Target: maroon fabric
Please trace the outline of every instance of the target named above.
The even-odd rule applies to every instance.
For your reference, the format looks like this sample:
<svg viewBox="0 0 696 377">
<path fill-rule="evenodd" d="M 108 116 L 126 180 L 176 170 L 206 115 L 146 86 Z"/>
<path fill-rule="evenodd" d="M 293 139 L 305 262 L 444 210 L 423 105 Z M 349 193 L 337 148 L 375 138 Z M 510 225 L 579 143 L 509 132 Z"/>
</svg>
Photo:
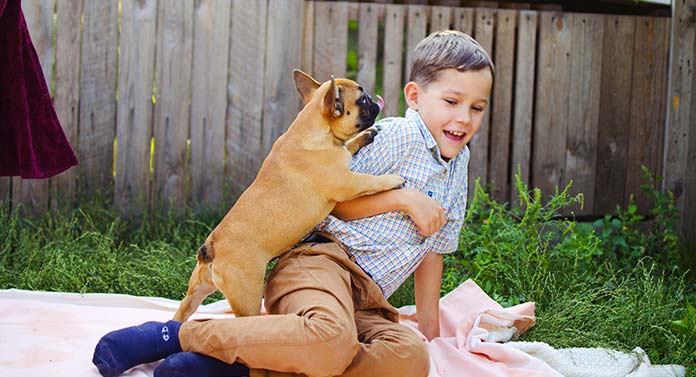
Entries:
<svg viewBox="0 0 696 377">
<path fill-rule="evenodd" d="M 0 0 L 0 11 L 4 5 L 4 11 L 0 17 L 0 176 L 20 176 L 24 178 L 47 178 L 57 174 L 77 164 L 78 162 L 61 126 L 51 100 L 36 51 L 32 43 L 20 5 L 20 0 Z"/>
</svg>

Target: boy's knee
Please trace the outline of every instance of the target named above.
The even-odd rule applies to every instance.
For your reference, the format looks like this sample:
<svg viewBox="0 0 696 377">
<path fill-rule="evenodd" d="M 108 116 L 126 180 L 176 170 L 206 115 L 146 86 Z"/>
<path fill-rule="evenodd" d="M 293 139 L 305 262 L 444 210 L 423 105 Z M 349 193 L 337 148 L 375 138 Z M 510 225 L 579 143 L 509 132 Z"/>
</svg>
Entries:
<svg viewBox="0 0 696 377">
<path fill-rule="evenodd" d="M 331 321 L 329 324 L 329 329 L 322 331 L 322 335 L 323 341 L 317 343 L 308 353 L 310 362 L 305 373 L 314 376 L 329 376 L 340 375 L 351 363 L 358 351 L 358 344 L 357 333 L 351 330 L 351 326 L 342 326 L 341 324 Z"/>
<path fill-rule="evenodd" d="M 341 375 L 352 362 L 358 351 L 358 341 L 357 336 L 346 330 L 341 334 L 337 340 L 335 348 L 327 349 L 323 360 L 327 362 L 323 367 L 323 373 L 328 376 L 332 376 Z"/>
</svg>

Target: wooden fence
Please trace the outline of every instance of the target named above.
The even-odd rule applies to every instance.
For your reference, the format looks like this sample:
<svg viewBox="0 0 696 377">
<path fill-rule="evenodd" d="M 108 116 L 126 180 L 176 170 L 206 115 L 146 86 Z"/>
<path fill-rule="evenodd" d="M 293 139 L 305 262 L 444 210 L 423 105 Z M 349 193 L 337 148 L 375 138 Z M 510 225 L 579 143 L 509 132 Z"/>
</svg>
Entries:
<svg viewBox="0 0 696 377">
<path fill-rule="evenodd" d="M 508 201 L 516 197 L 511 183 L 519 165 L 523 180 L 549 194 L 572 179 L 574 192 L 584 192 L 585 206 L 575 212 L 588 215 L 610 213 L 633 194 L 643 210 L 651 203 L 641 192 L 641 165 L 662 176 L 666 113 L 670 18 L 476 8 L 287 0 L 197 0 L 88 1 L 25 0 L 23 6 L 61 122 L 80 160 L 80 166 L 49 180 L 0 179 L 0 195 L 4 202 L 40 210 L 75 204 L 76 198 L 97 195 L 113 196 L 116 207 L 126 212 L 138 212 L 149 205 L 162 204 L 175 208 L 206 205 L 227 207 L 250 182 L 275 139 L 289 126 L 300 105 L 290 75 L 297 66 L 323 80 L 331 74 L 356 78 L 368 92 L 377 91 L 387 100 L 386 115 L 397 115 L 408 68 L 409 52 L 430 31 L 452 28 L 471 34 L 488 50 L 496 63 L 495 83 L 484 125 L 471 143 L 470 177 L 495 186 L 495 198 Z"/>
</svg>

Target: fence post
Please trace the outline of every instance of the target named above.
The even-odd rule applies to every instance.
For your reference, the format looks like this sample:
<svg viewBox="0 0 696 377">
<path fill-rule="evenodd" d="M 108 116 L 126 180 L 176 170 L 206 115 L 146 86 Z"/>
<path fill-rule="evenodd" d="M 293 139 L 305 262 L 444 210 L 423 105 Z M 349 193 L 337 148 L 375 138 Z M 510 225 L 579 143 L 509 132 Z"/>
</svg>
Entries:
<svg viewBox="0 0 696 377">
<path fill-rule="evenodd" d="M 664 164 L 664 178 L 663 189 L 674 192 L 677 202 L 677 206 L 682 216 L 682 227 L 683 233 L 689 241 L 696 241 L 696 167 L 696 108 L 696 95 L 692 94 L 696 83 L 693 69 L 693 65 L 696 60 L 696 0 L 672 0 L 672 23 L 671 33 L 668 102 L 665 143 Z"/>
<path fill-rule="evenodd" d="M 55 75 L 54 105 L 64 131 L 73 148 L 77 149 L 78 143 L 79 91 L 80 56 L 81 36 L 81 19 L 83 8 L 83 1 L 56 2 L 56 10 Z M 64 207 L 70 209 L 74 208 L 77 179 L 77 168 L 73 167 L 51 179 L 51 209 L 56 210 Z"/>
<path fill-rule="evenodd" d="M 114 202 L 119 211 L 128 215 L 142 213 L 149 203 L 152 121 L 153 105 L 152 101 L 154 73 L 157 8 L 157 0 L 149 0 L 141 2 L 126 1 L 122 3 L 118 89 L 116 163 Z"/>
<path fill-rule="evenodd" d="M 22 6 L 30 35 L 40 62 L 47 86 L 50 91 L 52 81 L 54 48 L 52 40 L 53 30 L 53 18 L 55 4 L 53 0 L 32 0 L 23 2 Z M 23 179 L 15 176 L 12 183 L 12 206 L 13 210 L 22 206 L 24 210 L 36 214 L 43 214 L 48 208 L 48 194 L 49 190 L 48 179 Z"/>
</svg>

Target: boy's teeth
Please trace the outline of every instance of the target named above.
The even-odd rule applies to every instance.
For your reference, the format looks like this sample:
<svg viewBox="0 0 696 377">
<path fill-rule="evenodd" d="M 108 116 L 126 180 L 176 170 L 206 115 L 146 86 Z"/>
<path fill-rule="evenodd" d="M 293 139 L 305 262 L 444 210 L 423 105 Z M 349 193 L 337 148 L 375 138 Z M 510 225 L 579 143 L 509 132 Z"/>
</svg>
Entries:
<svg viewBox="0 0 696 377">
<path fill-rule="evenodd" d="M 464 133 L 463 132 L 453 131 L 446 131 L 449 133 L 455 136 L 460 137 L 464 135 Z"/>
</svg>

